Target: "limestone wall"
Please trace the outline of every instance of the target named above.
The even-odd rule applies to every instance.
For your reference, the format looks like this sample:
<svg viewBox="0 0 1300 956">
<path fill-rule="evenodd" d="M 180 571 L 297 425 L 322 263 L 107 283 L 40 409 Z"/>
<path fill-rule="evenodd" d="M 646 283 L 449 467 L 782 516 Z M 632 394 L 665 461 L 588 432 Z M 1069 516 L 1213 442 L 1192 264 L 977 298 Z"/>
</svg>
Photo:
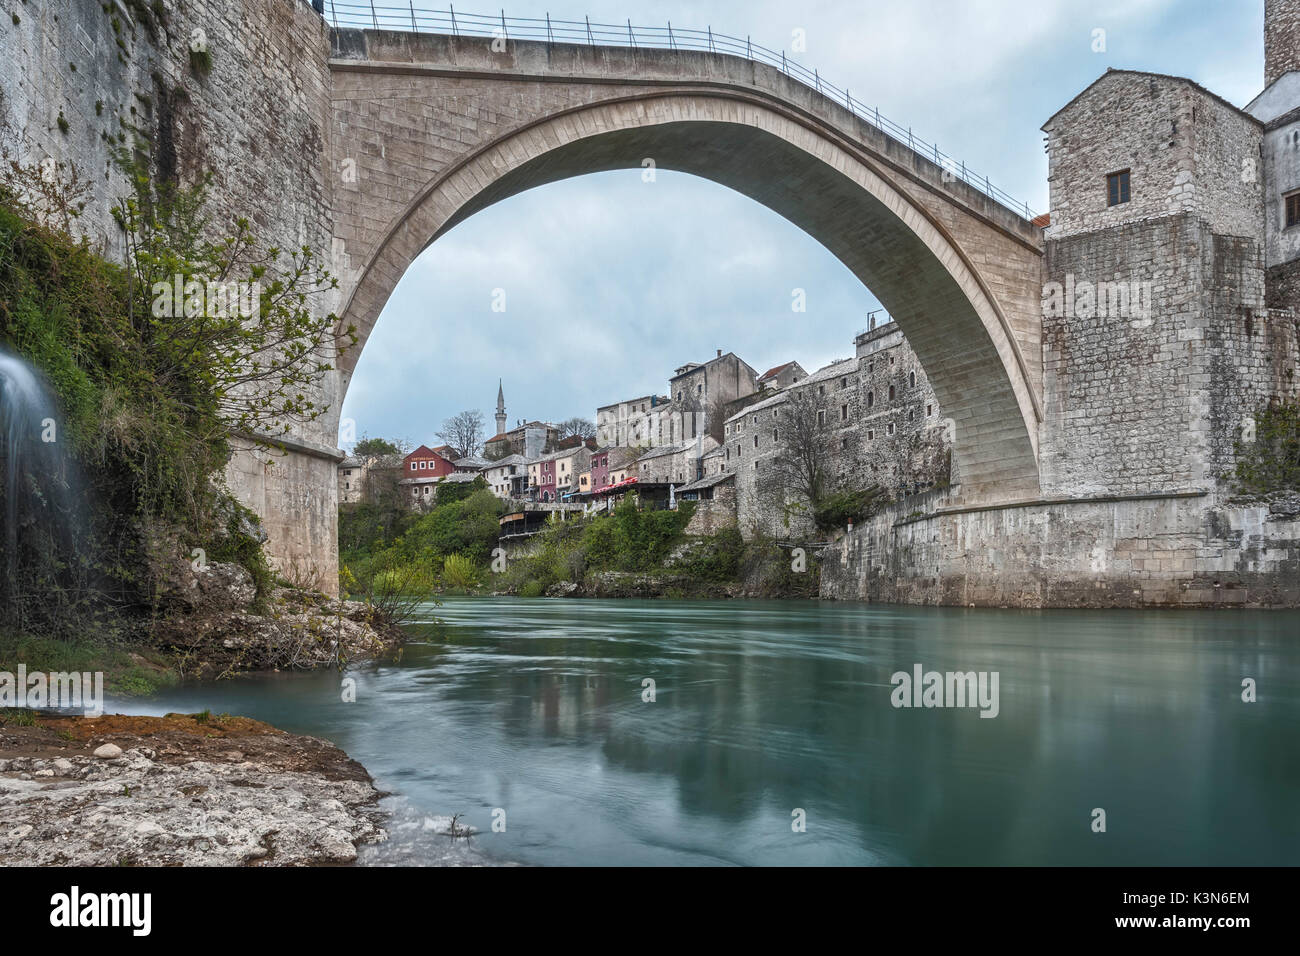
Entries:
<svg viewBox="0 0 1300 956">
<path fill-rule="evenodd" d="M 1295 324 L 1269 318 L 1265 311 L 1261 244 L 1257 240 L 1216 235 L 1205 221 L 1184 214 L 1125 225 L 1048 242 L 1044 277 L 1067 290 L 1062 309 L 1046 309 L 1043 324 L 1045 418 L 1040 443 L 1042 483 L 1045 496 L 1208 490 L 1232 464 L 1232 447 L 1248 417 L 1270 396 L 1295 389 L 1283 368 L 1296 365 Z M 1150 304 L 1117 314 L 1068 291 L 1114 279 L 1149 288 Z"/>
<path fill-rule="evenodd" d="M 163 17 L 145 15 L 152 3 L 43 0 L 14 6 L 18 24 L 8 13 L 0 19 L 0 58 L 7 78 L 0 107 L 0 146 L 22 163 L 57 162 L 66 175 L 71 166 L 92 186 L 81 230 L 112 258 L 122 256 L 122 240 L 110 214 L 114 204 L 129 193 L 126 179 L 110 158 L 112 149 L 133 144 L 137 132 L 152 145 L 152 172 L 190 185 L 207 172 L 213 176 L 210 213 L 216 229 L 238 217 L 249 218 L 258 241 L 290 250 L 308 244 L 328 266 L 332 235 L 332 182 L 324 167 L 329 109 L 328 31 L 322 19 L 300 0 L 163 0 Z M 328 590 L 336 589 L 336 437 L 342 393 L 335 373 L 323 376 L 315 402 L 332 408 L 321 420 L 297 429 L 287 451 L 272 456 L 240 443 L 226 475 L 231 491 L 264 519 L 272 559 L 315 565 Z M 316 303 L 322 313 L 339 310 L 337 293 L 329 293 Z"/>
<path fill-rule="evenodd" d="M 1264 36 L 1265 56 L 1265 86 L 1269 85 L 1286 72 L 1300 70 L 1300 3 L 1295 0 L 1265 0 L 1265 32 Z"/>
<path fill-rule="evenodd" d="M 1209 223 L 1215 233 L 1244 236 L 1257 236 L 1262 222 L 1261 124 L 1187 80 L 1147 73 L 1111 70 L 1044 124 L 1048 139 L 1051 221 L 1044 238 L 1052 240 L 1142 220 L 1188 213 Z M 1107 174 L 1130 170 L 1130 201 L 1108 206 Z"/>
<path fill-rule="evenodd" d="M 945 510 L 937 498 L 913 500 L 883 512 L 827 549 L 822 560 L 821 597 L 896 603 L 1019 607 L 1300 606 L 1300 516 L 1291 508 L 1236 504 L 1207 495 L 1186 495 L 1041 502 L 1022 507 Z M 908 517 L 919 508 L 925 516 Z"/>
</svg>

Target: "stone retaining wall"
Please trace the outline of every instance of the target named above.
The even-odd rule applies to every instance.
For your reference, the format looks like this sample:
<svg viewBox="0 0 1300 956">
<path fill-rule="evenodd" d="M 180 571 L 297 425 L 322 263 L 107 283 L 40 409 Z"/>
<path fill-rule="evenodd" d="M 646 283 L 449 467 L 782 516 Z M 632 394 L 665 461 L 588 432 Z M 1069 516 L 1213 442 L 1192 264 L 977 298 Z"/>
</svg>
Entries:
<svg viewBox="0 0 1300 956">
<path fill-rule="evenodd" d="M 1241 504 L 1195 491 L 1182 494 L 1050 501 L 977 509 L 942 509 L 933 500 L 919 504 L 928 514 L 907 518 L 919 508 L 915 499 L 887 510 L 845 535 L 823 553 L 821 597 L 887 603 L 1027 607 L 1072 607 L 1221 606 L 1300 607 L 1300 508 L 1282 502 Z"/>
</svg>

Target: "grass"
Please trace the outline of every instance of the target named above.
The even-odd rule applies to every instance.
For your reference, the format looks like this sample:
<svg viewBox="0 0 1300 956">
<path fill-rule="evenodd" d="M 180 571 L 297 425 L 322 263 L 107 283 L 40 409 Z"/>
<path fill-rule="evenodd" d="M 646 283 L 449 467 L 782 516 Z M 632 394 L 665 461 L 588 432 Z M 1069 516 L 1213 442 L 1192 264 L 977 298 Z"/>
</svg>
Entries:
<svg viewBox="0 0 1300 956">
<path fill-rule="evenodd" d="M 121 696 L 149 696 L 178 682 L 178 674 L 153 651 L 98 645 L 85 640 L 65 640 L 0 631 L 0 670 L 15 674 L 20 664 L 26 665 L 27 672 L 103 672 L 106 690 Z"/>
<path fill-rule="evenodd" d="M 35 713 L 27 708 L 0 709 L 0 726 L 34 726 L 36 722 Z"/>
</svg>

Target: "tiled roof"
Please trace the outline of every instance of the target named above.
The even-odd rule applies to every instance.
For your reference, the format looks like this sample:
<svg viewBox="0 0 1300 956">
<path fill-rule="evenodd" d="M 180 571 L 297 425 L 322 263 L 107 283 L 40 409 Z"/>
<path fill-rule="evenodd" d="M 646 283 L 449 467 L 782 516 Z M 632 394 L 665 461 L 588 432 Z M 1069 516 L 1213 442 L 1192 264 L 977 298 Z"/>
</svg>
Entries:
<svg viewBox="0 0 1300 956">
<path fill-rule="evenodd" d="M 480 470 L 488 470 L 503 466 L 527 464 L 529 460 L 524 456 L 517 454 L 512 454 L 499 459 L 485 462 L 484 465 Z"/>
<path fill-rule="evenodd" d="M 778 374 L 787 368 L 795 364 L 794 360 L 772 368 L 759 377 L 759 381 L 762 381 Z"/>
<path fill-rule="evenodd" d="M 685 492 L 701 490 L 716 486 L 734 478 L 736 474 L 729 472 L 710 476 L 703 477 L 676 489 L 678 494 Z"/>
<path fill-rule="evenodd" d="M 772 407 L 787 400 L 787 392 L 783 390 L 770 397 L 745 408 L 728 418 L 725 423 L 733 422 L 757 411 Z M 796 384 L 801 385 L 810 379 L 805 379 Z"/>
</svg>

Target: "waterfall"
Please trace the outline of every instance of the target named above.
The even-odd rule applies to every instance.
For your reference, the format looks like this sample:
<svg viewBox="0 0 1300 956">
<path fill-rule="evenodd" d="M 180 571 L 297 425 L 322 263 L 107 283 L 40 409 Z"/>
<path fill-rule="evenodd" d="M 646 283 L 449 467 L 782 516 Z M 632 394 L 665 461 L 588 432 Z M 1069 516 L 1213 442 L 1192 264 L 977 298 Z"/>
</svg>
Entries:
<svg viewBox="0 0 1300 956">
<path fill-rule="evenodd" d="M 3 530 L 6 603 L 13 612 L 19 597 L 20 567 L 20 531 L 30 530 L 52 558 L 56 555 L 66 562 L 76 558 L 80 504 L 72 478 L 74 471 L 65 450 L 66 436 L 61 433 L 56 400 L 26 362 L 0 351 L 0 466 L 3 470 Z"/>
</svg>

